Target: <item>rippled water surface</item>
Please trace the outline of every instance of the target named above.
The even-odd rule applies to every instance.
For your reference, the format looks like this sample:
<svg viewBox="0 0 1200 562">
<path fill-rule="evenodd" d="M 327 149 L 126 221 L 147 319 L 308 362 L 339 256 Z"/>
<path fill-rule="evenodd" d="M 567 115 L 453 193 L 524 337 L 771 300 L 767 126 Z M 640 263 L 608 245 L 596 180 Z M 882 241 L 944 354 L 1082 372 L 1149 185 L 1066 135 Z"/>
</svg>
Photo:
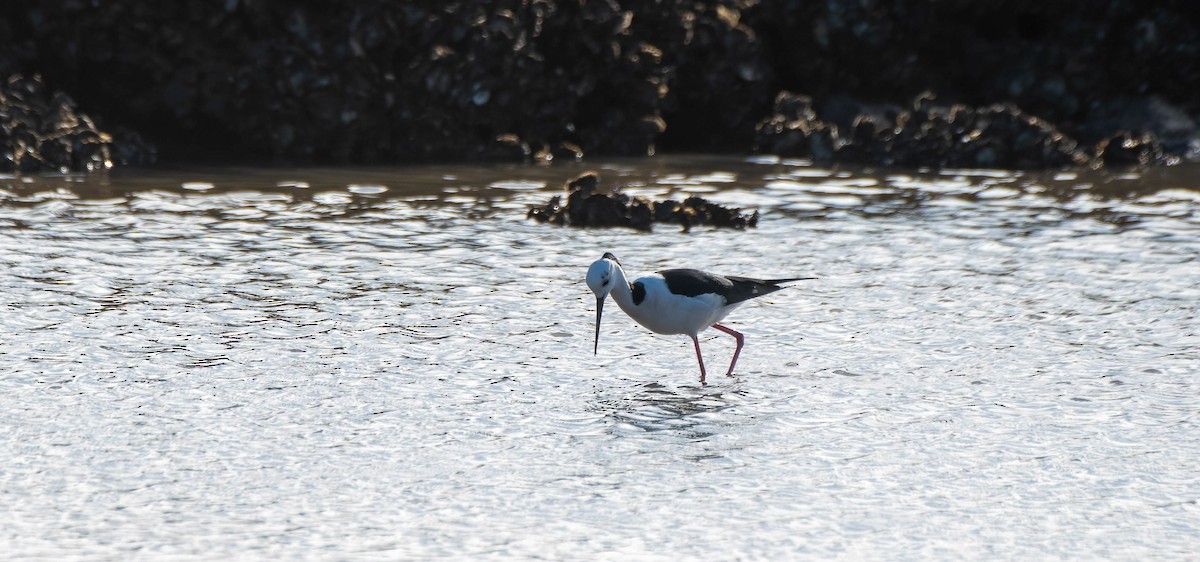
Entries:
<svg viewBox="0 0 1200 562">
<path fill-rule="evenodd" d="M 674 157 L 592 165 L 634 194 L 704 197 L 761 211 L 757 230 L 582 230 L 537 224 L 524 218 L 528 206 L 542 203 L 581 167 L 171 171 L 86 178 L 0 179 L 0 557 L 115 558 L 584 559 L 1193 559 L 1200 550 L 1200 181 L 1194 167 L 1139 174 L 835 171 L 785 161 Z M 592 355 L 594 300 L 582 280 L 587 266 L 606 250 L 616 253 L 631 274 L 684 266 L 749 276 L 817 276 L 741 308 L 726 320 L 748 337 L 736 377 L 712 376 L 701 386 L 689 338 L 653 335 L 610 306 L 597 356 Z M 711 330 L 700 339 L 713 373 L 723 373 L 733 339 Z"/>
</svg>

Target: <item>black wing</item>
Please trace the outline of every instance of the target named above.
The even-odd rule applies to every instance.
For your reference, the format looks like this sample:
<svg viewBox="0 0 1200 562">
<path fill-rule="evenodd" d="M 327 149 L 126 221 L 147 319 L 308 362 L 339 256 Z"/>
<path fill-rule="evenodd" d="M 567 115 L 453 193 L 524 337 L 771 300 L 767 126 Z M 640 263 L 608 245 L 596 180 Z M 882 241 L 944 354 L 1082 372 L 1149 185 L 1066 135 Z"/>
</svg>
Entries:
<svg viewBox="0 0 1200 562">
<path fill-rule="evenodd" d="M 658 272 L 665 278 L 668 289 L 673 293 L 686 296 L 697 296 L 703 294 L 716 294 L 724 297 L 727 303 L 733 304 L 775 292 L 783 288 L 780 284 L 809 278 L 793 278 L 764 280 L 734 276 L 723 276 L 692 269 L 671 269 Z"/>
</svg>

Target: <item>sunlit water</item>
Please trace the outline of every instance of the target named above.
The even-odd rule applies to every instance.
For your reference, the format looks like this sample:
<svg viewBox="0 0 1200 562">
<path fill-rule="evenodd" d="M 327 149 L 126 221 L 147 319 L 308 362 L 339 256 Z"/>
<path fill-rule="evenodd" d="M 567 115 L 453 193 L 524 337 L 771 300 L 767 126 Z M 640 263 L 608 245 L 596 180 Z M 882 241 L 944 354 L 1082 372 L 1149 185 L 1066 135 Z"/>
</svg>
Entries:
<svg viewBox="0 0 1200 562">
<path fill-rule="evenodd" d="M 591 165 L 635 194 L 697 195 L 762 212 L 757 230 L 584 230 L 537 224 L 524 217 L 583 167 L 197 171 L 79 178 L 0 179 L 0 557 L 178 558 L 722 560 L 844 559 L 1193 559 L 1200 550 L 1200 194 L 1194 168 L 1141 174 L 833 171 L 793 162 L 675 157 Z M 594 300 L 582 280 L 587 266 L 605 251 L 615 252 L 632 275 L 682 265 L 747 276 L 818 276 L 744 306 L 726 320 L 748 337 L 736 377 L 723 377 L 733 339 L 711 330 L 701 339 L 712 374 L 701 386 L 689 338 L 653 335 L 610 307 L 596 357 L 592 353 Z"/>
</svg>

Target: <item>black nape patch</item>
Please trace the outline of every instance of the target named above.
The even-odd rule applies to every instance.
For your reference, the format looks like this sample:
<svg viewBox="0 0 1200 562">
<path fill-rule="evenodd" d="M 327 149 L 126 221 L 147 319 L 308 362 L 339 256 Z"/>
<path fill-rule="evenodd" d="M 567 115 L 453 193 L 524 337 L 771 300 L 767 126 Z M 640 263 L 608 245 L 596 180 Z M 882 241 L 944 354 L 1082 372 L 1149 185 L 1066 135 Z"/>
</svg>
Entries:
<svg viewBox="0 0 1200 562">
<path fill-rule="evenodd" d="M 601 259 L 608 259 L 613 261 L 619 264 L 620 266 L 620 263 L 616 256 L 610 252 L 605 252 L 607 253 L 604 253 Z"/>
<path fill-rule="evenodd" d="M 640 305 L 644 301 L 646 294 L 645 288 L 642 282 L 635 282 L 631 287 L 633 303 L 636 305 Z"/>
</svg>

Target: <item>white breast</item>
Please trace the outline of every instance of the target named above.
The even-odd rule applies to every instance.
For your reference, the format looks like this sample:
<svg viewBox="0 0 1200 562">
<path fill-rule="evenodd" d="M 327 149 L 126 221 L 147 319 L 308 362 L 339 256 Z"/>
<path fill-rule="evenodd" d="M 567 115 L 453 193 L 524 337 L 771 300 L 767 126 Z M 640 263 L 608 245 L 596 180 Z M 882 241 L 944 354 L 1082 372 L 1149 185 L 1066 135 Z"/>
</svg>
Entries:
<svg viewBox="0 0 1200 562">
<path fill-rule="evenodd" d="M 643 284 L 646 292 L 645 297 L 640 304 L 618 301 L 619 306 L 632 318 L 640 324 L 657 333 L 695 335 L 722 319 L 730 312 L 742 303 L 727 305 L 724 298 L 716 294 L 704 294 L 692 297 L 676 295 L 669 291 L 661 275 L 653 274 L 635 280 Z"/>
</svg>

